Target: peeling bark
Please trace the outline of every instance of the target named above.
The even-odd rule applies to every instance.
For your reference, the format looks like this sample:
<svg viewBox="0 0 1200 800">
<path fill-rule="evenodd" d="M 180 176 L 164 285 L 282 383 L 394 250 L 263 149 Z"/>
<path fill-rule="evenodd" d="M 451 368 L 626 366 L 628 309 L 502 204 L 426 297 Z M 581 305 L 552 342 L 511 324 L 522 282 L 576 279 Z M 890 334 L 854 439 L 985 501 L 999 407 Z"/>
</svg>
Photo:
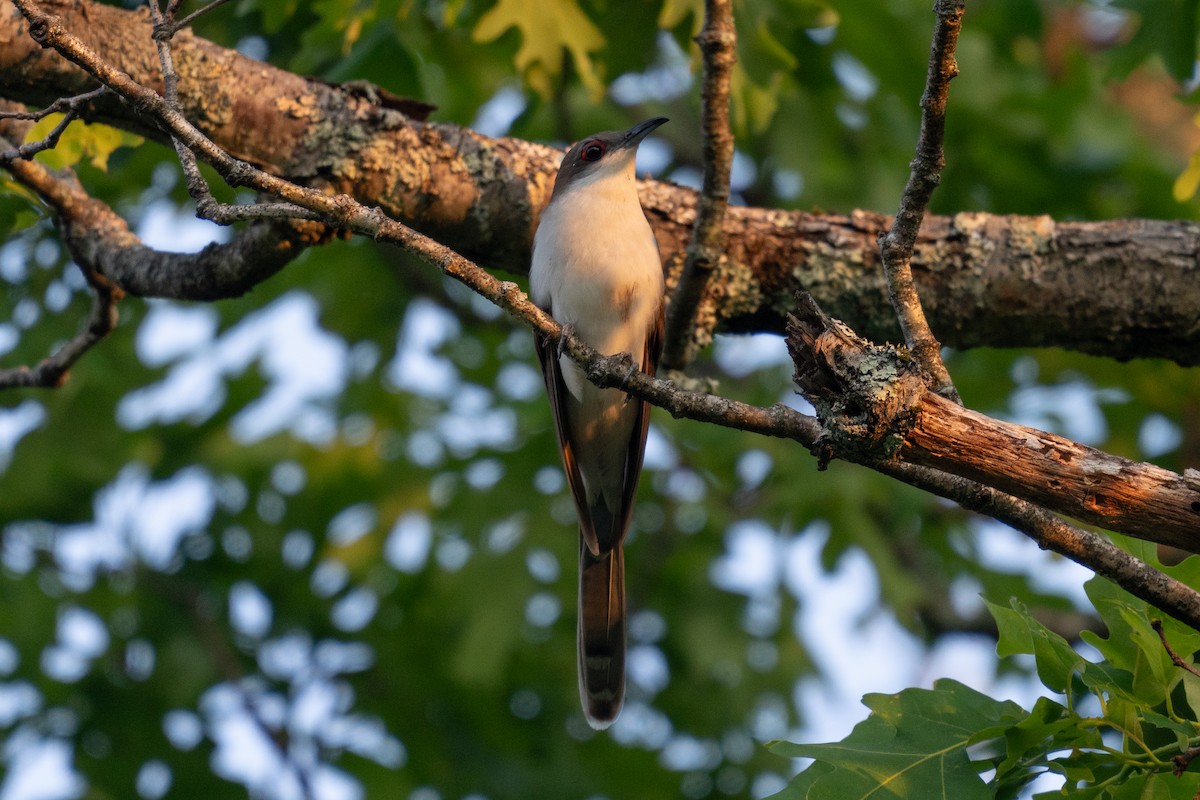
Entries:
<svg viewBox="0 0 1200 800">
<path fill-rule="evenodd" d="M 1100 527 L 1193 552 L 1200 551 L 1200 491 L 1190 487 L 1184 477 L 1155 465 L 1115 456 L 1050 433 L 999 420 L 959 406 L 935 394 L 925 392 L 915 406 L 913 422 L 896 456 L 906 461 L 932 467 L 975 480 Z"/>
<path fill-rule="evenodd" d="M 871 344 L 820 310 L 810 297 L 801 297 L 789 325 L 789 348 L 796 366 L 796 381 L 817 411 L 824 430 L 813 448 L 824 460 L 838 456 L 859 462 L 876 460 L 924 466 L 971 480 L 1072 518 L 1138 538 L 1200 553 L 1200 487 L 1187 478 L 1152 464 L 1133 461 L 1043 431 L 992 418 L 962 406 L 931 391 L 935 381 L 920 369 L 907 351 L 896 346 Z"/>
<path fill-rule="evenodd" d="M 552 148 L 512 139 L 492 139 L 455 125 L 419 122 L 366 93 L 303 78 L 184 33 L 174 41 L 184 113 L 228 151 L 290 181 L 356 196 L 490 267 L 524 273 L 537 212 L 548 197 L 560 153 Z M 967 213 L 925 220 L 912 267 L 932 330 L 944 344 L 958 348 L 1058 346 L 1117 358 L 1162 357 L 1187 365 L 1200 363 L 1200 223 L 1135 220 L 1084 223 Z M 795 289 L 809 290 L 827 310 L 873 340 L 895 339 L 898 333 L 879 262 L 877 237 L 891 222 L 885 215 L 861 210 L 845 215 L 730 207 L 723 224 L 728 253 L 710 282 L 702 313 L 715 315 L 726 332 L 782 332 Z M 51 0 L 43 4 L 89 45 L 145 86 L 162 86 L 147 14 L 74 0 Z M 29 39 L 24 19 L 14 8 L 0 8 L 0 96 L 38 105 L 95 86 L 82 71 Z M 697 211 L 694 191 L 648 180 L 640 190 L 672 278 L 678 274 Z M 166 141 L 161 131 L 148 129 L 136 110 L 110 98 L 96 103 L 89 117 Z"/>
</svg>

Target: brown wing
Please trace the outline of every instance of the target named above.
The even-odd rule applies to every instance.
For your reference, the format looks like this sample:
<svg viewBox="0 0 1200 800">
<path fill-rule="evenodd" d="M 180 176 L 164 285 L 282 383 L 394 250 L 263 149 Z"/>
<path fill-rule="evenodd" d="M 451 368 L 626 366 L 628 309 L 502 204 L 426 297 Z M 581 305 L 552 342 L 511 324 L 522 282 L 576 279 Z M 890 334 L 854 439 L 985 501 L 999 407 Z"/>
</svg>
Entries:
<svg viewBox="0 0 1200 800">
<path fill-rule="evenodd" d="M 620 530 L 623 538 L 629 527 L 639 478 L 643 460 L 650 416 L 650 403 L 639 399 L 630 399 L 637 404 L 637 415 L 626 459 L 622 491 L 621 520 Z M 648 331 L 641 360 L 641 371 L 650 376 L 655 376 L 661 352 L 664 323 L 664 308 L 660 305 L 652 328 Z"/>
<path fill-rule="evenodd" d="M 573 445 L 569 438 L 566 416 L 567 412 L 566 389 L 556 348 L 535 334 L 534 339 L 535 349 L 540 363 L 554 422 L 565 473 L 576 505 L 582 537 L 593 554 L 599 554 L 599 546 L 597 536 L 588 513 L 583 483 L 575 458 Z"/>
</svg>

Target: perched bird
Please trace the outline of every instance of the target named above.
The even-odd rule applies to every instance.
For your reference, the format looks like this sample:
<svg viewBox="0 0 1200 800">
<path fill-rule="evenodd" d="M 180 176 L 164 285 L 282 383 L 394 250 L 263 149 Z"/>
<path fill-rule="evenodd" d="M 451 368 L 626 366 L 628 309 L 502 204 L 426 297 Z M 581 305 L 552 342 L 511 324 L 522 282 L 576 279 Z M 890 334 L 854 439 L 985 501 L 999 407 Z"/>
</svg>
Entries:
<svg viewBox="0 0 1200 800">
<path fill-rule="evenodd" d="M 536 230 L 530 274 L 531 295 L 534 302 L 582 340 L 605 355 L 629 353 L 637 367 L 647 374 L 655 374 L 663 329 L 664 279 L 657 243 L 641 207 L 635 186 L 635 152 L 642 139 L 668 120 L 658 116 L 625 131 L 601 132 L 576 143 L 563 158 L 552 194 Z M 618 390 L 595 388 L 568 355 L 535 337 L 567 479 L 577 508 L 579 523 L 578 659 L 581 700 L 589 723 L 599 730 L 611 724 L 622 706 L 625 681 L 625 606 L 623 541 L 629 528 L 647 433 L 650 405 Z"/>
</svg>

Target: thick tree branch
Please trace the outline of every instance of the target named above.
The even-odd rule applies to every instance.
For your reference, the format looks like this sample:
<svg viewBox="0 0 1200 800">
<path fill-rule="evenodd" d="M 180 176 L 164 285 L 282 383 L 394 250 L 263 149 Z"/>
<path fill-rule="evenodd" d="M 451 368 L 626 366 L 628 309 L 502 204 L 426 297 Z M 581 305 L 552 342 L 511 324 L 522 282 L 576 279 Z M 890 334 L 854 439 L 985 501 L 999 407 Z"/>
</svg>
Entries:
<svg viewBox="0 0 1200 800">
<path fill-rule="evenodd" d="M 715 316 L 701 313 L 701 304 L 705 297 L 710 279 L 722 255 L 722 235 L 724 218 L 729 196 L 734 144 L 729 115 L 729 96 L 730 80 L 736 57 L 736 30 L 733 19 L 732 0 L 705 0 L 705 24 L 696 39 L 703 55 L 702 114 L 704 173 L 693 232 L 687 248 L 682 271 L 670 299 L 666 315 L 662 366 L 668 370 L 682 370 L 689 364 L 694 349 L 708 343 L 717 323 Z"/>
<path fill-rule="evenodd" d="M 63 241 L 76 262 L 93 270 L 128 294 L 188 300 L 214 300 L 240 296 L 287 264 L 309 245 L 320 243 L 330 235 L 324 225 L 283 220 L 256 223 L 237 233 L 228 244 L 211 244 L 195 254 L 170 253 L 145 246 L 128 227 L 127 223 L 106 204 L 90 196 L 70 172 L 55 173 L 35 161 L 17 160 L 3 165 L 14 177 L 34 192 L 53 210 Z M 0 121 L 0 137 L 21 138 L 25 126 L 14 129 L 15 119 Z M 9 139 L 0 139 L 0 149 L 15 150 Z"/>
<path fill-rule="evenodd" d="M 1152 541 L 1168 544 L 1193 553 L 1200 552 L 1200 492 L 1188 487 L 1183 476 L 1154 465 L 1114 456 L 1057 435 L 987 417 L 928 392 L 914 405 L 912 426 L 897 455 L 904 460 L 975 479 L 984 478 L 989 485 L 1088 523 Z"/>
<path fill-rule="evenodd" d="M 913 278 L 911 263 L 915 242 L 931 196 L 938 183 L 945 163 L 943 148 L 946 107 L 950 82 L 958 73 L 955 51 L 965 3 L 960 0 L 938 0 L 933 7 L 938 18 L 933 38 L 925 88 L 921 101 L 922 115 L 920 131 L 910 174 L 891 228 L 880 239 L 881 254 L 888 284 L 890 301 L 897 314 L 906 345 L 921 367 L 933 378 L 935 391 L 958 402 L 959 397 L 941 357 L 939 343 L 930 329 Z"/>
<path fill-rule="evenodd" d="M 1070 525 L 1042 508 L 973 479 L 951 474 L 932 468 L 903 461 L 904 441 L 892 426 L 904 429 L 913 424 L 911 404 L 926 396 L 957 413 L 963 408 L 929 391 L 925 377 L 897 349 L 875 346 L 856 337 L 848 328 L 824 315 L 809 296 L 798 299 L 798 314 L 790 323 L 789 347 L 797 364 L 796 379 L 817 408 L 822 431 L 811 446 L 823 463 L 836 455 L 951 500 L 968 509 L 998 519 L 1035 540 L 1042 547 L 1061 554 L 1107 578 L 1192 627 L 1200 625 L 1200 592 L 1153 568 L 1098 535 Z M 1200 499 L 1200 493 L 1187 477 L 1175 476 L 1187 491 Z M 1054 504 L 1080 505 L 1074 497 L 1054 495 Z"/>
<path fill-rule="evenodd" d="M 1115 456 L 1053 434 L 991 418 L 945 399 L 930 389 L 937 384 L 900 349 L 871 344 L 822 312 L 809 297 L 800 299 L 788 343 L 797 364 L 797 383 L 816 407 L 825 429 L 822 438 L 836 456 L 908 462 L 967 478 L 1082 521 L 1139 538 L 1200 553 L 1200 492 L 1182 476 L 1160 467 Z"/>
<path fill-rule="evenodd" d="M 225 150 L 288 180 L 350 194 L 494 267 L 520 273 L 527 269 L 535 214 L 547 198 L 561 152 L 513 139 L 491 139 L 452 125 L 421 124 L 403 113 L 422 114 L 420 105 L 304 79 L 180 31 L 173 41 L 183 112 Z M 965 213 L 950 217 L 927 217 L 918 236 L 912 266 L 930 324 L 943 343 L 956 348 L 1055 346 L 1119 358 L 1166 357 L 1183 364 L 1200 364 L 1200 223 L 1131 220 L 1096 223 L 1056 222 L 1050 219 Z M 707 300 L 723 331 L 781 331 L 796 289 L 808 289 L 827 311 L 873 340 L 894 339 L 899 335 L 882 273 L 877 238 L 891 220 L 872 211 L 841 215 L 730 207 L 724 221 L 725 258 L 718 263 Z M 24 19 L 13 7 L 0 7 L 0 95 L 39 105 L 96 88 L 93 77 L 30 41 Z M 162 86 L 147 14 L 79 0 L 51 0 L 45 3 L 109 62 L 146 87 Z M 641 195 L 665 257 L 681 260 L 695 222 L 696 193 L 667 183 L 643 182 Z M 161 128 L 146 124 L 139 111 L 113 96 L 96 99 L 83 114 L 167 142 Z"/>
</svg>

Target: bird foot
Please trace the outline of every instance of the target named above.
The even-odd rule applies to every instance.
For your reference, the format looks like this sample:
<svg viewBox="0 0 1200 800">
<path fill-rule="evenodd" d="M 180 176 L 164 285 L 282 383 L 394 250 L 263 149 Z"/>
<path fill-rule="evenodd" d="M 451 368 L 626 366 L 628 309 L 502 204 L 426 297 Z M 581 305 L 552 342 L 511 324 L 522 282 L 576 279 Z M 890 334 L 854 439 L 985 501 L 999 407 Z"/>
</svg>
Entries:
<svg viewBox="0 0 1200 800">
<path fill-rule="evenodd" d="M 561 326 L 561 331 L 557 345 L 557 354 L 560 359 L 564 355 L 566 350 L 567 340 L 575 335 L 575 327 L 573 323 L 568 323 Z"/>
<path fill-rule="evenodd" d="M 628 363 L 628 368 L 624 377 L 623 383 L 628 383 L 632 378 L 634 374 L 640 371 L 638 366 L 630 359 Z M 624 402 L 626 405 L 640 399 L 631 394 L 627 393 Z"/>
</svg>

